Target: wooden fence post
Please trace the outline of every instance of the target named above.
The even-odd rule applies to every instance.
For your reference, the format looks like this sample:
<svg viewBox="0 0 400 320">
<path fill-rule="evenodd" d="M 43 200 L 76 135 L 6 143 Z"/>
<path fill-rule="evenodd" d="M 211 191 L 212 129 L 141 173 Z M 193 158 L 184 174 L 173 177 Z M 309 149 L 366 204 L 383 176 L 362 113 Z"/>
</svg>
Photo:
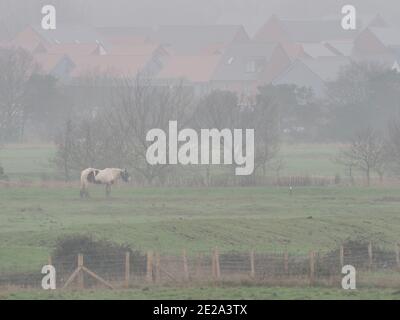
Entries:
<svg viewBox="0 0 400 320">
<path fill-rule="evenodd" d="M 340 265 L 342 269 L 344 265 L 344 247 L 342 244 L 340 247 Z"/>
<path fill-rule="evenodd" d="M 219 282 L 221 274 L 220 269 L 220 265 L 219 252 L 217 246 L 215 249 L 215 261 L 216 273 L 216 277 Z"/>
<path fill-rule="evenodd" d="M 211 260 L 211 262 L 212 276 L 214 280 L 216 277 L 216 266 L 215 251 L 212 251 Z"/>
<path fill-rule="evenodd" d="M 395 246 L 396 260 L 396 264 L 399 271 L 400 271 L 400 246 L 397 242 Z"/>
<path fill-rule="evenodd" d="M 160 254 L 161 253 L 157 252 L 155 254 L 155 282 L 158 283 L 160 282 L 161 278 L 161 273 L 160 258 Z"/>
<path fill-rule="evenodd" d="M 220 280 L 220 268 L 219 257 L 218 248 L 215 248 L 212 255 L 212 270 L 213 278 L 218 281 Z"/>
<path fill-rule="evenodd" d="M 185 281 L 189 281 L 189 273 L 187 257 L 186 251 L 184 248 L 183 253 L 183 257 L 182 255 L 183 261 L 183 265 L 184 279 Z"/>
<path fill-rule="evenodd" d="M 126 252 L 125 257 L 125 287 L 128 288 L 129 288 L 130 282 L 130 252 Z"/>
<path fill-rule="evenodd" d="M 150 283 L 153 281 L 153 253 L 152 251 L 148 251 L 147 254 L 146 275 L 146 281 Z"/>
<path fill-rule="evenodd" d="M 369 270 L 370 272 L 372 269 L 373 261 L 373 257 L 372 242 L 370 242 L 368 246 L 368 252 Z"/>
<path fill-rule="evenodd" d="M 255 277 L 255 259 L 254 250 L 251 250 L 250 253 L 250 276 L 253 280 Z"/>
<path fill-rule="evenodd" d="M 80 289 L 84 289 L 84 273 L 83 275 L 82 268 L 84 263 L 83 254 L 78 254 L 78 267 L 79 271 L 78 276 L 78 286 Z"/>
<path fill-rule="evenodd" d="M 315 253 L 316 252 L 312 251 L 310 253 L 310 285 L 313 285 L 315 281 Z"/>
<path fill-rule="evenodd" d="M 197 259 L 196 268 L 195 275 L 196 273 L 196 278 L 199 279 L 201 274 L 202 258 L 202 253 L 199 253 Z"/>
<path fill-rule="evenodd" d="M 286 275 L 289 273 L 289 256 L 287 250 L 284 254 L 284 271 Z"/>
<path fill-rule="evenodd" d="M 48 258 L 48 265 L 53 265 L 52 261 L 52 257 L 50 255 Z"/>
</svg>

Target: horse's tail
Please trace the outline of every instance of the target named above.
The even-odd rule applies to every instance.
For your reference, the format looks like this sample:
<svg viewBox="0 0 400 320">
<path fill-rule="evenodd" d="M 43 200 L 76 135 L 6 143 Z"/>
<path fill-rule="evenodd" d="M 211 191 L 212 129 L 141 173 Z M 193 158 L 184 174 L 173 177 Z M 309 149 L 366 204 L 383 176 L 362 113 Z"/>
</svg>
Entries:
<svg viewBox="0 0 400 320">
<path fill-rule="evenodd" d="M 88 186 L 89 182 L 90 182 L 88 178 L 91 173 L 93 173 L 94 169 L 90 168 L 89 168 L 87 169 L 86 169 L 81 172 L 81 176 L 80 183 L 81 183 L 80 190 L 80 194 L 83 199 L 84 196 L 88 196 Z"/>
</svg>

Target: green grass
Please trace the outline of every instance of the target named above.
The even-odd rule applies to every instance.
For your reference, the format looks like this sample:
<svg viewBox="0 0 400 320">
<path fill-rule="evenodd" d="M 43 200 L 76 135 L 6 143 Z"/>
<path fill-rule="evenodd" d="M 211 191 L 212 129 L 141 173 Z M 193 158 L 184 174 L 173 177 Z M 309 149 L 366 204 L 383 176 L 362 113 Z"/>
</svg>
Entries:
<svg viewBox="0 0 400 320">
<path fill-rule="evenodd" d="M 119 243 L 129 244 L 132 248 L 144 251 L 151 249 L 164 253 L 180 254 L 185 247 L 189 255 L 201 251 L 208 251 L 218 245 L 220 252 L 257 250 L 261 252 L 286 251 L 293 253 L 306 253 L 312 250 L 324 250 L 335 249 L 347 239 L 370 240 L 376 245 L 392 250 L 395 242 L 399 242 L 400 220 L 400 187 L 323 187 L 295 188 L 292 197 L 286 188 L 261 187 L 255 188 L 148 188 L 114 187 L 111 199 L 105 199 L 103 187 L 91 187 L 92 199 L 80 200 L 78 182 L 75 187 L 25 187 L 0 187 L 0 273 L 19 272 L 39 272 L 60 237 L 73 234 L 88 234 L 98 239 L 106 239 Z M 318 288 L 271 288 L 249 287 L 189 288 L 151 288 L 116 291 L 86 291 L 78 294 L 72 291 L 51 293 L 32 291 L 3 293 L 3 298 L 71 299 L 76 298 L 166 299 L 201 298 L 250 299 L 386 299 L 399 298 L 391 290 L 365 289 L 348 293 L 341 290 Z M 49 160 L 54 154 L 54 146 L 9 146 L 0 150 L 0 162 L 13 181 L 28 180 L 41 180 L 54 177 L 54 170 L 49 164 Z M 338 150 L 338 145 L 298 145 L 284 147 L 281 153 L 287 165 L 282 175 L 302 175 L 331 176 L 342 171 L 331 160 Z"/>
<path fill-rule="evenodd" d="M 286 145 L 288 144 L 282 146 L 280 153 L 280 157 L 285 161 L 285 167 L 282 171 L 281 175 L 298 175 L 302 176 L 306 175 L 319 176 L 334 176 L 337 174 L 345 175 L 346 173 L 343 167 L 333 161 L 333 160 L 340 150 L 341 146 L 336 144 L 306 144 Z"/>
<path fill-rule="evenodd" d="M 336 144 L 306 144 L 288 145 L 286 144 L 281 147 L 280 156 L 285 161 L 285 166 L 280 175 L 295 175 L 302 176 L 307 175 L 332 177 L 340 173 L 343 177 L 346 173 L 344 168 L 332 161 L 339 150 L 340 146 Z M 50 178 L 55 176 L 54 168 L 48 163 L 54 157 L 56 150 L 53 145 L 9 145 L 0 149 L 0 163 L 5 169 L 8 175 L 14 180 L 39 180 L 45 177 Z M 271 171 L 269 174 L 273 175 L 276 173 Z"/>
<path fill-rule="evenodd" d="M 50 177 L 54 174 L 54 170 L 49 164 L 51 159 L 54 158 L 55 152 L 55 147 L 52 145 L 9 145 L 2 148 L 0 146 L 0 165 L 2 165 L 10 179 L 18 181 L 25 180 L 29 181 L 43 179 L 43 177 Z"/>
<path fill-rule="evenodd" d="M 19 291 L 0 293 L 0 299 L 40 299 L 44 300 L 55 299 L 79 300 L 80 299 L 90 300 L 97 299 L 116 299 L 123 300 L 129 299 L 140 300 L 144 299 L 155 300 L 162 300 L 166 299 L 177 300 L 217 300 L 221 299 L 234 300 L 341 300 L 364 300 L 368 299 L 395 300 L 400 300 L 400 293 L 398 290 L 382 289 L 365 289 L 350 291 L 345 291 L 340 289 L 322 288 L 284 288 L 278 287 L 274 288 L 260 287 L 198 287 L 196 288 L 149 288 L 122 290 L 117 291 L 105 290 L 67 291 L 45 292 L 47 291 Z"/>
<path fill-rule="evenodd" d="M 4 253 L 9 259 L 0 259 L 0 270 L 24 266 L 32 269 L 40 260 L 45 261 L 59 237 L 70 234 L 92 234 L 95 238 L 108 239 L 120 243 L 126 243 L 140 250 L 152 249 L 167 253 L 180 253 L 184 246 L 189 252 L 207 251 L 216 246 L 222 251 L 241 251 L 253 249 L 260 251 L 287 251 L 295 253 L 305 253 L 311 250 L 335 248 L 346 239 L 368 239 L 378 245 L 392 249 L 395 242 L 399 240 L 400 222 L 399 208 L 400 198 L 400 188 L 297 188 L 291 197 L 286 188 L 235 188 L 193 189 L 153 188 L 141 189 L 125 187 L 115 188 L 111 199 L 105 199 L 103 188 L 95 186 L 92 190 L 92 200 L 80 200 L 78 186 L 74 188 L 0 188 L 0 253 Z"/>
</svg>

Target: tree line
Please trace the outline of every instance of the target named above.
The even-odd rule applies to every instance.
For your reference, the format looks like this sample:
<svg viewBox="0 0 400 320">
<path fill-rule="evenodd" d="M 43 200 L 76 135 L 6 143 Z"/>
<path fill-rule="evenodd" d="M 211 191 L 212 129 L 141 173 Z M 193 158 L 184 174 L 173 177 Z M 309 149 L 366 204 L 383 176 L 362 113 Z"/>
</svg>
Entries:
<svg viewBox="0 0 400 320">
<path fill-rule="evenodd" d="M 293 85 L 272 86 L 268 85 L 260 87 L 254 101 L 246 104 L 233 92 L 217 90 L 201 96 L 183 82 L 160 83 L 140 76 L 135 78 L 113 77 L 106 74 L 89 73 L 84 77 L 68 82 L 64 82 L 44 73 L 30 54 L 21 49 L 0 49 L 0 145 L 5 143 L 30 141 L 34 138 L 41 141 L 56 141 L 57 153 L 53 163 L 67 180 L 75 178 L 78 171 L 87 167 L 104 167 L 115 166 L 131 168 L 146 183 L 162 182 L 178 173 L 170 166 L 150 166 L 144 157 L 149 144 L 145 138 L 148 131 L 156 127 L 167 131 L 168 122 L 175 119 L 182 128 L 255 129 L 255 175 L 266 175 L 267 168 L 279 171 L 284 165 L 278 155 L 281 142 L 343 142 L 347 146 L 335 160 L 345 166 L 351 173 L 353 169 L 364 171 L 368 182 L 372 173 L 377 173 L 381 178 L 386 173 L 398 173 L 400 169 L 399 158 L 400 125 L 398 120 L 400 89 L 400 74 L 376 64 L 354 64 L 342 69 L 337 80 L 327 84 L 327 95 L 325 99 L 317 99 L 309 88 L 300 88 Z"/>
</svg>

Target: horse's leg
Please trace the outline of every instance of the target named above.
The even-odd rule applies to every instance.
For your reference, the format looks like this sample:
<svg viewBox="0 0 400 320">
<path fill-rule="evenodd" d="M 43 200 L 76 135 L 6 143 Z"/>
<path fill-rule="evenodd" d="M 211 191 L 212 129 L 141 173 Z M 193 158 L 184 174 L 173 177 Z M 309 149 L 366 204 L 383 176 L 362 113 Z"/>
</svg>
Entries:
<svg viewBox="0 0 400 320">
<path fill-rule="evenodd" d="M 109 197 L 111 193 L 111 186 L 112 185 L 108 184 L 106 186 L 106 196 Z"/>
<path fill-rule="evenodd" d="M 81 198 L 89 198 L 88 185 L 86 184 L 82 184 L 81 187 L 80 194 Z"/>
</svg>

